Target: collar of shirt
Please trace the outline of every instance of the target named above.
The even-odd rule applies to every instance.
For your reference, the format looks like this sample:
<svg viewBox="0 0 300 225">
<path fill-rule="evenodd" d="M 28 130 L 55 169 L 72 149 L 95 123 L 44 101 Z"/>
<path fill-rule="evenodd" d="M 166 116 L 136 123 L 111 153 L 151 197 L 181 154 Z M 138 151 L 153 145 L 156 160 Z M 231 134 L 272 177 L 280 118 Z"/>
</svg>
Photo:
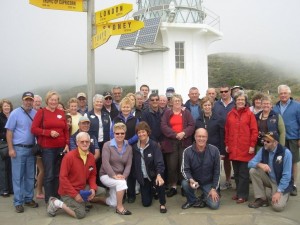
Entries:
<svg viewBox="0 0 300 225">
<path fill-rule="evenodd" d="M 86 152 L 82 150 L 79 148 L 78 147 L 79 154 L 85 165 L 87 160 L 87 156 L 89 153 L 87 150 Z"/>
<path fill-rule="evenodd" d="M 115 147 L 115 151 L 116 150 L 118 154 L 122 156 L 126 151 L 126 146 L 127 148 L 128 143 L 125 139 L 123 142 L 122 151 L 120 152 L 118 152 L 118 148 L 115 138 L 113 138 L 112 140 L 111 138 L 110 145 L 110 146 Z"/>
<path fill-rule="evenodd" d="M 227 107 L 233 100 L 232 96 L 230 99 L 230 101 L 226 106 L 223 100 L 222 101 L 222 97 L 220 100 L 225 107 Z"/>
</svg>

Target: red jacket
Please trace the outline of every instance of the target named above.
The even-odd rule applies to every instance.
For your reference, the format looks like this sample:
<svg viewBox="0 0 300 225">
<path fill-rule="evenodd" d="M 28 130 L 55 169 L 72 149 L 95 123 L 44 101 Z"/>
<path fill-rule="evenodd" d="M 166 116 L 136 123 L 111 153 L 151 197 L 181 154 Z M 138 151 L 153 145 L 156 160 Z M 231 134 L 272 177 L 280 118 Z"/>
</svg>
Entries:
<svg viewBox="0 0 300 225">
<path fill-rule="evenodd" d="M 258 133 L 257 123 L 254 114 L 250 111 L 248 107 L 245 108 L 238 111 L 235 107 L 228 113 L 226 121 L 225 130 L 225 145 L 228 147 L 229 157 L 230 160 L 234 160 L 246 162 L 250 161 L 254 156 L 254 154 L 249 154 L 249 147 L 255 147 L 257 141 Z"/>
<path fill-rule="evenodd" d="M 69 146 L 69 133 L 68 129 L 65 115 L 63 111 L 56 108 L 54 112 L 51 112 L 51 111 L 44 108 L 37 111 L 36 116 L 35 116 L 32 123 L 31 131 L 34 135 L 38 137 L 38 142 L 42 147 L 43 148 L 63 148 L 68 144 Z M 52 138 L 50 134 L 52 130 L 58 131 L 59 135 L 57 138 Z M 43 117 L 43 113 L 44 111 L 44 115 Z"/>
<path fill-rule="evenodd" d="M 78 194 L 80 190 L 84 190 L 87 184 L 91 187 L 89 188 L 97 191 L 96 176 L 96 167 L 95 160 L 93 154 L 88 154 L 86 164 L 84 165 L 83 161 L 79 154 L 79 150 L 77 149 L 67 153 L 63 158 L 60 170 L 59 181 L 59 186 L 58 193 L 63 196 L 67 195 L 74 198 Z"/>
</svg>

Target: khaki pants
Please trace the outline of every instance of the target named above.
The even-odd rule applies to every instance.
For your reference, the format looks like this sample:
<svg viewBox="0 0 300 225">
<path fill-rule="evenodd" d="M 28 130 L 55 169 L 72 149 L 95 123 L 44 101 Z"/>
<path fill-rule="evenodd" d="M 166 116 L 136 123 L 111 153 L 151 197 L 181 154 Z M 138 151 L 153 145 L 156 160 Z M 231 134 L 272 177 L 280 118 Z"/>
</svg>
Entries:
<svg viewBox="0 0 300 225">
<path fill-rule="evenodd" d="M 252 182 L 254 192 L 254 196 L 256 200 L 258 198 L 267 199 L 266 192 L 265 187 L 271 188 L 271 193 L 272 197 L 273 195 L 277 190 L 277 184 L 273 181 L 270 178 L 262 169 L 258 168 L 251 168 L 250 171 L 250 175 Z M 287 203 L 289 197 L 289 193 L 285 193 L 287 194 L 282 194 L 282 195 L 278 203 L 271 203 L 274 210 L 280 212 L 281 210 L 282 212 L 285 207 Z"/>
</svg>

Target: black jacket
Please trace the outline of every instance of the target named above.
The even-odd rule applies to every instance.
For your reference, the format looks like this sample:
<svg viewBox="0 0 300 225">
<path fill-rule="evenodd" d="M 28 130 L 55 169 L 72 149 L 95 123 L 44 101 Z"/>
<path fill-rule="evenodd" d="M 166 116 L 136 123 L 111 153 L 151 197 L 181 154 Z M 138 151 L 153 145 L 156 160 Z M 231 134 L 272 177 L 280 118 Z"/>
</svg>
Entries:
<svg viewBox="0 0 300 225">
<path fill-rule="evenodd" d="M 163 175 L 165 168 L 162 153 L 156 142 L 150 139 L 149 140 L 146 147 L 143 151 L 143 156 L 147 173 L 150 179 L 153 180 L 156 178 L 157 174 Z M 133 159 L 132 166 L 134 166 L 134 173 L 136 178 L 138 182 L 142 185 L 144 184 L 144 177 L 143 175 L 141 166 L 142 156 L 137 143 L 133 147 Z"/>
</svg>

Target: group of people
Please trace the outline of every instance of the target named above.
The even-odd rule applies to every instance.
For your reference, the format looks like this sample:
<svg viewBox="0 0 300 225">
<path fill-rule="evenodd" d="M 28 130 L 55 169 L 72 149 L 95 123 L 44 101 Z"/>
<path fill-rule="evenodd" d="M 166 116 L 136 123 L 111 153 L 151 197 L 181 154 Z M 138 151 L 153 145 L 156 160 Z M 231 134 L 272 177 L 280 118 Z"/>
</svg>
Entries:
<svg viewBox="0 0 300 225">
<path fill-rule="evenodd" d="M 89 111 L 86 103 L 87 97 L 85 93 L 78 93 L 76 97 L 69 99 L 67 108 L 61 103 L 59 93 L 50 90 L 45 97 L 46 106 L 42 108 L 42 97 L 26 91 L 22 96 L 22 106 L 14 110 L 9 100 L 2 100 L 0 118 L 1 151 L 6 148 L 8 155 L 0 158 L 0 193 L 4 198 L 13 193 L 15 210 L 19 213 L 24 212 L 24 206 L 35 208 L 39 205 L 34 199 L 34 188 L 36 179 L 36 198 L 45 200 L 49 216 L 54 216 L 59 208 L 75 218 L 83 218 L 92 206 L 91 203 L 101 203 L 115 208 L 119 215 L 132 215 L 130 211 L 124 207 L 124 199 L 129 203 L 135 202 L 137 192 L 141 193 L 142 206 L 151 206 L 153 198 L 159 200 L 159 212 L 167 213 L 166 199 L 176 195 L 180 186 L 182 195 L 188 200 L 182 205 L 182 209 L 208 207 L 212 209 L 218 209 L 220 205 L 220 191 L 231 188 L 231 166 L 237 192 L 232 198 L 238 205 L 249 201 L 249 184 L 252 180 L 255 200 L 247 205 L 252 208 L 268 206 L 270 201 L 274 211 L 282 211 L 286 206 L 289 196 L 297 195 L 296 183 L 300 141 L 300 103 L 291 98 L 291 90 L 287 85 L 278 86 L 279 102 L 273 107 L 271 97 L 261 93 L 254 94 L 251 108 L 247 96 L 242 87 L 223 85 L 219 88 L 220 99 L 217 99 L 217 91 L 213 88 L 208 89 L 205 97 L 201 98 L 198 88 L 191 87 L 188 94 L 189 100 L 184 103 L 181 95 L 176 93 L 173 87 L 167 89 L 165 95 L 149 94 L 150 88 L 146 85 L 142 85 L 138 93 L 129 93 L 123 98 L 122 87 L 116 86 L 100 95 L 96 94 L 93 98 L 93 108 Z M 225 183 L 220 185 L 220 160 L 224 160 Z M 42 149 L 39 155 L 32 155 L 32 149 L 36 144 Z M 269 202 L 265 187 L 271 188 L 272 197 Z M 196 197 L 198 188 L 202 194 Z"/>
</svg>

